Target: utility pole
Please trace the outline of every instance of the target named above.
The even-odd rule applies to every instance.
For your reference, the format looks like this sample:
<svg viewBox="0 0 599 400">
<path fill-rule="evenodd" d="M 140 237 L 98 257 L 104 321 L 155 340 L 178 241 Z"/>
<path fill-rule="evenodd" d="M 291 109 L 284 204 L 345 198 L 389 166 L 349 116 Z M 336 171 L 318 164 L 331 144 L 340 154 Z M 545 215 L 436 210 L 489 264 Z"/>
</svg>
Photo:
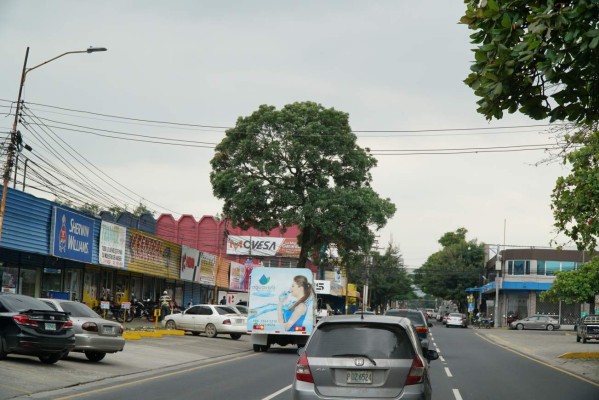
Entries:
<svg viewBox="0 0 599 400">
<path fill-rule="evenodd" d="M 15 112 L 12 130 L 11 131 L 11 138 L 7 153 L 7 159 L 3 177 L 2 197 L 0 205 L 0 240 L 2 237 L 2 230 L 5 213 L 8 188 L 12 168 L 13 160 L 15 156 L 15 152 L 17 145 L 17 126 L 21 108 L 21 103 L 22 91 L 27 71 L 27 63 L 29 51 L 29 47 L 27 47 L 23 66 Z"/>
</svg>

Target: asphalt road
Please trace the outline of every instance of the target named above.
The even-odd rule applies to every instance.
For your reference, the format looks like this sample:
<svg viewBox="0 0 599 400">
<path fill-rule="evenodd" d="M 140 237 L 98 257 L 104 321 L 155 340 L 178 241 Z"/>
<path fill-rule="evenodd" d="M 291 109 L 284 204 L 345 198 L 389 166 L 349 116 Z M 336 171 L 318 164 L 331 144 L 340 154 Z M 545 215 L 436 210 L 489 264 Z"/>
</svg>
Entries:
<svg viewBox="0 0 599 400">
<path fill-rule="evenodd" d="M 297 349 L 273 347 L 268 353 L 253 353 L 248 336 L 236 341 L 226 336 L 210 339 L 204 336 L 184 335 L 128 341 L 124 352 L 107 356 L 101 363 L 90 363 L 82 354 L 75 354 L 50 366 L 42 364 L 35 358 L 10 355 L 8 359 L 0 362 L 0 400 L 15 399 L 168 399 L 191 398 L 280 400 L 290 398 L 289 386 L 292 382 Z M 599 400 L 599 360 L 561 360 L 557 356 L 567 351 L 599 351 L 599 343 L 583 345 L 577 342 L 571 332 L 545 332 L 444 328 L 441 324 L 432 327 L 433 345 L 440 350 L 441 359 L 431 362 L 430 371 L 435 399 L 443 400 L 480 399 L 558 399 Z"/>
</svg>

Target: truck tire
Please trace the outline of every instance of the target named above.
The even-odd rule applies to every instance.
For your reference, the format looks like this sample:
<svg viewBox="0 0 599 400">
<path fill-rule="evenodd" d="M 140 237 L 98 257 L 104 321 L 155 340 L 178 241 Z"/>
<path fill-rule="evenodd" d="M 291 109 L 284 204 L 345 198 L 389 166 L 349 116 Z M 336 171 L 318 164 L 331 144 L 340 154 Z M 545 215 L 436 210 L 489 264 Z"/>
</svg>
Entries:
<svg viewBox="0 0 599 400">
<path fill-rule="evenodd" d="M 254 344 L 253 347 L 253 351 L 256 352 L 260 352 L 261 350 L 261 345 Z"/>
<path fill-rule="evenodd" d="M 270 349 L 270 345 L 266 344 L 268 345 L 261 345 L 260 348 L 261 346 L 261 350 L 262 352 L 266 352 Z"/>
<path fill-rule="evenodd" d="M 587 339 L 584 335 L 582 338 L 582 341 L 585 345 L 587 343 Z"/>
<path fill-rule="evenodd" d="M 581 341 L 581 337 L 577 335 L 576 337 L 576 341 L 579 342 Z"/>
</svg>

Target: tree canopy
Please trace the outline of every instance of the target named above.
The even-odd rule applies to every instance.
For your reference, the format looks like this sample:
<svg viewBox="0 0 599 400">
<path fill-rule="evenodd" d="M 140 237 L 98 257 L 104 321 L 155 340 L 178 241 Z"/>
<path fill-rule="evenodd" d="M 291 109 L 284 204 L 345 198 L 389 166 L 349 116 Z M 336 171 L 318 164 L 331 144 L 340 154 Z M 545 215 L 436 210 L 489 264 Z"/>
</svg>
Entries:
<svg viewBox="0 0 599 400">
<path fill-rule="evenodd" d="M 474 57 L 471 72 L 464 81 L 478 97 L 478 111 L 488 119 L 501 119 L 505 110 L 512 114 L 518 111 L 534 119 L 548 118 L 552 121 L 570 121 L 572 126 L 563 129 L 574 133 L 561 134 L 564 139 L 561 155 L 565 164 L 571 164 L 571 175 L 558 178 L 552 194 L 552 206 L 556 228 L 575 242 L 579 249 L 595 250 L 599 233 L 599 170 L 597 166 L 599 101 L 599 2 L 592 0 L 565 1 L 561 0 L 535 1 L 523 0 L 465 0 L 467 8 L 460 21 L 476 32 L 471 35 Z"/>
<path fill-rule="evenodd" d="M 235 126 L 227 130 L 225 138 L 217 145 L 211 162 L 212 170 L 210 178 L 215 196 L 224 200 L 223 213 L 235 225 L 245 229 L 252 227 L 267 233 L 273 228 L 297 225 L 301 231 L 298 240 L 301 250 L 298 266 L 303 267 L 310 256 L 318 258 L 322 246 L 333 245 L 340 249 L 369 251 L 374 239 L 374 231 L 381 229 L 395 212 L 395 205 L 388 199 L 381 198 L 370 186 L 372 179 L 370 171 L 377 163 L 375 158 L 356 144 L 356 137 L 350 127 L 348 114 L 310 102 L 288 104 L 278 111 L 274 106 L 263 105 L 248 117 L 239 117 Z"/>
<path fill-rule="evenodd" d="M 414 281 L 424 293 L 447 300 L 452 300 L 464 312 L 466 308 L 466 289 L 478 285 L 480 274 L 484 266 L 484 244 L 478 244 L 476 240 L 466 241 L 467 229 L 460 228 L 453 232 L 447 232 L 439 239 L 439 243 L 443 246 L 441 250 L 429 256 L 425 263 L 415 272 Z"/>
<path fill-rule="evenodd" d="M 563 271 L 556 273 L 556 278 L 553 283 L 551 288 L 541 294 L 541 300 L 565 301 L 567 303 L 573 303 L 573 302 L 594 304 L 595 295 L 599 293 L 599 258 L 595 257 L 591 261 L 580 266 L 579 269 L 570 271 Z"/>
<path fill-rule="evenodd" d="M 591 0 L 566 1 L 562 0 L 465 0 L 467 7 L 465 14 L 460 21 L 476 32 L 471 35 L 475 60 L 465 81 L 480 98 L 478 111 L 489 119 L 502 119 L 504 109 L 511 113 L 518 111 L 535 119 L 565 120 L 583 123 L 595 121 L 599 119 L 599 37 L 599 2 Z"/>
</svg>

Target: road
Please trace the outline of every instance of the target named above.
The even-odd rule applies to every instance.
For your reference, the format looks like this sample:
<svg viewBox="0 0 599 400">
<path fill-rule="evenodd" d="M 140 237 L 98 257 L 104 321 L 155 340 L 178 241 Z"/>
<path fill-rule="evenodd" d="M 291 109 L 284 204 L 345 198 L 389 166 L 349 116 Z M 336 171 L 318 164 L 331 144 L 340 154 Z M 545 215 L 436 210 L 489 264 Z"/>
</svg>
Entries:
<svg viewBox="0 0 599 400">
<path fill-rule="evenodd" d="M 108 356 L 100 363 L 89 363 L 83 355 L 75 354 L 53 366 L 44 365 L 34 358 L 11 356 L 1 363 L 0 399 L 112 399 L 141 398 L 145 400 L 190 398 L 279 400 L 290 398 L 289 386 L 292 382 L 297 355 L 295 349 L 274 347 L 267 353 L 253 353 L 247 335 L 236 341 L 226 337 L 212 339 L 187 335 L 182 337 L 167 337 L 128 342 L 123 353 Z M 599 375 L 596 382 L 559 369 L 543 361 L 524 356 L 493 343 L 488 339 L 498 335 L 500 330 L 450 329 L 437 325 L 432 328 L 433 345 L 440 350 L 441 359 L 432 362 L 430 372 L 433 385 L 433 397 L 440 400 L 463 399 L 531 399 L 555 400 L 559 399 L 594 400 L 599 399 Z M 501 331 L 503 343 L 517 340 L 530 342 L 575 341 L 573 337 L 565 337 L 563 332 L 532 332 Z"/>
</svg>

